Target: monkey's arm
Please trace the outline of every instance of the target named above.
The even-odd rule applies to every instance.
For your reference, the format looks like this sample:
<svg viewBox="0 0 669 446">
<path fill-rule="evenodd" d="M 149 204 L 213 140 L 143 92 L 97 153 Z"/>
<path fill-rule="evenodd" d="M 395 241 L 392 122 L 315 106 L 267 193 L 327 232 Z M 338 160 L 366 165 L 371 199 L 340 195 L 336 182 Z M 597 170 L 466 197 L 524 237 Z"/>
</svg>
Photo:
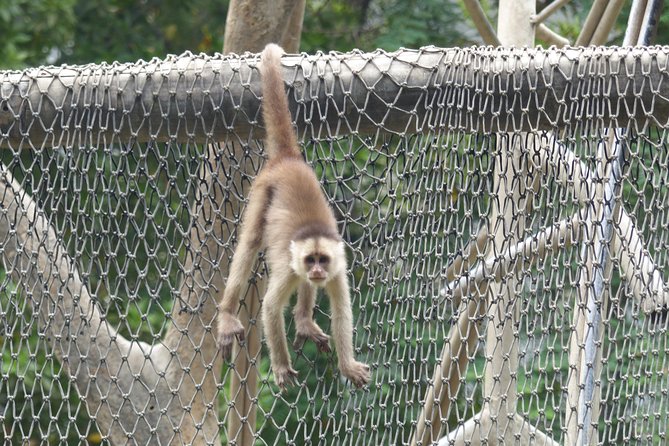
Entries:
<svg viewBox="0 0 669 446">
<path fill-rule="evenodd" d="M 282 389 L 296 377 L 297 373 L 292 367 L 287 344 L 284 317 L 284 309 L 297 285 L 297 279 L 288 268 L 281 270 L 271 270 L 267 291 L 262 303 L 262 318 L 265 337 L 269 350 L 271 363 L 276 384 Z"/>
<path fill-rule="evenodd" d="M 329 338 L 315 322 L 313 318 L 313 312 L 317 293 L 317 289 L 307 282 L 304 282 L 299 285 L 298 291 L 297 302 L 294 308 L 294 316 L 296 331 L 296 335 L 294 344 L 294 348 L 298 348 L 303 344 L 306 339 L 311 339 L 317 346 L 320 352 L 330 352 Z"/>
<path fill-rule="evenodd" d="M 339 367 L 342 373 L 355 385 L 359 387 L 367 383 L 370 378 L 370 372 L 369 368 L 366 364 L 356 361 L 354 357 L 352 335 L 353 329 L 351 304 L 348 284 L 348 280 L 345 274 L 340 274 L 331 280 L 326 287 L 331 302 L 332 320 L 332 334 L 337 352 Z"/>
<path fill-rule="evenodd" d="M 251 190 L 249 203 L 245 211 L 241 225 L 238 245 L 234 253 L 223 297 L 219 303 L 219 313 L 217 319 L 218 334 L 217 338 L 219 347 L 224 357 L 229 357 L 235 338 L 244 339 L 244 328 L 236 315 L 239 308 L 241 295 L 252 271 L 258 251 L 262 244 L 264 214 L 270 195 L 267 188 L 260 187 Z"/>
</svg>

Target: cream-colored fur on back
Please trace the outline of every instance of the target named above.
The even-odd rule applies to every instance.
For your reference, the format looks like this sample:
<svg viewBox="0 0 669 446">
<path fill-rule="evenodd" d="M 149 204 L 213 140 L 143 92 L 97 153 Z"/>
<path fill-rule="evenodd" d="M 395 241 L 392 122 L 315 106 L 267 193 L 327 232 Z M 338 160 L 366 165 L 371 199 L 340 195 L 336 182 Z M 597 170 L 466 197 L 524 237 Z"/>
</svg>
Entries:
<svg viewBox="0 0 669 446">
<path fill-rule="evenodd" d="M 310 226 L 319 228 L 319 235 L 338 240 L 340 239 L 335 217 L 329 204 L 312 169 L 300 158 L 287 158 L 271 162 L 264 168 L 256 179 L 253 187 L 254 191 L 261 188 L 271 191 L 271 202 L 266 213 L 266 218 L 263 227 L 254 228 L 258 231 L 262 231 L 266 246 L 276 245 L 280 241 L 286 243 L 280 247 L 284 254 L 289 247 L 288 242 L 294 239 L 298 231 L 302 228 Z"/>
</svg>

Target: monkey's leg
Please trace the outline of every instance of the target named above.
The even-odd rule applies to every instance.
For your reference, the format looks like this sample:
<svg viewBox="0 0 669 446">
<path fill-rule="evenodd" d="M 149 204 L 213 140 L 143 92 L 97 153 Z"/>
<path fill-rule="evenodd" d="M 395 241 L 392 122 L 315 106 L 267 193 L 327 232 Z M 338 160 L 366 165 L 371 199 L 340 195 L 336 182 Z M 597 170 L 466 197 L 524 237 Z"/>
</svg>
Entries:
<svg viewBox="0 0 669 446">
<path fill-rule="evenodd" d="M 275 383 L 283 390 L 288 384 L 292 384 L 297 373 L 292 367 L 287 343 L 284 316 L 284 310 L 297 285 L 296 279 L 289 270 L 275 270 L 270 273 L 268 288 L 262 303 L 262 318 L 265 337 L 270 353 L 270 357 Z"/>
<path fill-rule="evenodd" d="M 316 323 L 313 319 L 313 312 L 317 293 L 317 289 L 306 282 L 302 282 L 298 289 L 297 303 L 294 308 L 294 317 L 296 329 L 296 335 L 293 348 L 298 349 L 303 345 L 306 339 L 311 339 L 317 346 L 320 352 L 330 352 L 329 338 Z"/>
<path fill-rule="evenodd" d="M 266 189 L 260 188 L 251 191 L 249 202 L 241 224 L 238 245 L 234 253 L 223 297 L 219 303 L 218 325 L 218 344 L 224 358 L 229 357 L 235 337 L 244 340 L 244 327 L 236 316 L 239 308 L 240 298 L 256 260 L 257 253 L 262 244 L 263 224 L 263 216 L 267 205 L 268 193 Z"/>
<path fill-rule="evenodd" d="M 366 364 L 356 361 L 354 357 L 352 337 L 353 326 L 352 321 L 352 313 L 348 283 L 347 278 L 345 274 L 340 274 L 326 285 L 326 290 L 330 298 L 332 311 L 332 334 L 337 352 L 339 367 L 342 373 L 355 385 L 359 387 L 367 383 L 370 378 L 370 369 Z"/>
</svg>

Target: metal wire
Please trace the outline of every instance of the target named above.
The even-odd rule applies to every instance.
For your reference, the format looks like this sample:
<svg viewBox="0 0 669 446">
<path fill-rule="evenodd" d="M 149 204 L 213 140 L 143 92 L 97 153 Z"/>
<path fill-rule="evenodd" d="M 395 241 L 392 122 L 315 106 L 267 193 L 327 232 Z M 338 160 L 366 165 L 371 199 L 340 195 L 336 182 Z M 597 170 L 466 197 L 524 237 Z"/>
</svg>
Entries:
<svg viewBox="0 0 669 446">
<path fill-rule="evenodd" d="M 222 291 L 249 185 L 264 162 L 256 55 L 232 56 L 185 55 L 135 64 L 42 68 L 0 74 L 0 320 L 0 425 L 4 444 L 345 444 L 665 444 L 669 409 L 669 339 L 666 313 L 669 297 L 669 159 L 666 82 L 669 48 L 630 49 L 503 50 L 479 49 L 303 55 L 285 59 L 284 73 L 303 151 L 331 201 L 348 247 L 357 357 L 372 366 L 372 383 L 355 390 L 339 374 L 334 353 L 322 354 L 309 342 L 291 352 L 300 383 L 282 394 L 274 384 L 265 348 L 258 353 L 241 346 L 231 363 L 223 363 L 215 345 L 216 302 Z M 261 255 L 242 310 L 249 312 L 249 333 L 258 329 L 254 293 L 262 297 L 267 271 Z M 615 144 L 625 148 L 616 187 L 608 187 Z M 319 299 L 315 320 L 330 334 L 327 299 Z M 294 335 L 287 316 L 289 341 Z"/>
</svg>

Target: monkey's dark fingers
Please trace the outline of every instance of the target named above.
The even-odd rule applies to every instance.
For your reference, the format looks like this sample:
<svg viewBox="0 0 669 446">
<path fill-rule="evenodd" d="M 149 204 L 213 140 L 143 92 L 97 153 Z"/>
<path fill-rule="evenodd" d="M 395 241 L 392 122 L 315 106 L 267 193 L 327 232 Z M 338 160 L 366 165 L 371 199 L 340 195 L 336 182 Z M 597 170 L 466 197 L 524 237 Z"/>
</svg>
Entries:
<svg viewBox="0 0 669 446">
<path fill-rule="evenodd" d="M 296 334 L 295 341 L 294 339 L 293 346 L 294 350 L 300 350 L 303 346 L 306 341 L 307 337 L 303 335 L 299 334 Z"/>
<path fill-rule="evenodd" d="M 352 384 L 359 388 L 363 386 L 368 383 L 371 377 L 370 367 L 366 364 L 355 361 L 342 370 L 342 373 L 350 380 Z"/>
<path fill-rule="evenodd" d="M 331 352 L 331 347 L 330 349 L 329 341 L 327 339 L 323 342 L 320 342 L 316 341 L 317 347 L 320 353 L 327 353 Z"/>
<path fill-rule="evenodd" d="M 329 343 L 329 336 L 321 332 L 322 333 L 313 333 L 309 334 L 303 333 L 297 333 L 293 346 L 296 351 L 302 348 L 307 339 L 312 340 L 316 345 L 320 353 L 326 353 L 331 351 Z"/>
<path fill-rule="evenodd" d="M 244 328 L 238 318 L 228 312 L 222 311 L 218 316 L 218 333 L 217 342 L 222 355 L 225 360 L 229 359 L 231 355 L 233 343 L 237 338 L 241 343 L 244 339 Z"/>
<path fill-rule="evenodd" d="M 236 339 L 239 339 L 240 345 L 243 341 L 244 337 L 243 332 L 240 333 L 224 334 L 219 335 L 217 342 L 222 355 L 224 359 L 229 359 L 231 355 L 234 343 Z"/>
<path fill-rule="evenodd" d="M 367 364 L 363 364 L 364 366 L 364 373 L 363 378 L 361 381 L 354 383 L 358 388 L 362 387 L 368 383 L 370 381 L 371 377 L 371 372 L 370 368 Z"/>
<path fill-rule="evenodd" d="M 218 334 L 217 339 L 218 346 L 224 359 L 229 359 L 232 352 L 232 346 L 237 338 L 241 343 L 244 339 L 244 327 L 240 321 L 233 315 L 227 312 L 221 312 L 218 316 Z"/>
<path fill-rule="evenodd" d="M 218 345 L 222 355 L 223 359 L 228 360 L 230 359 L 233 347 L 234 341 L 236 338 L 241 346 L 246 338 L 243 331 L 235 335 L 220 336 L 218 341 Z"/>
<path fill-rule="evenodd" d="M 283 368 L 274 370 L 274 378 L 275 382 L 282 392 L 286 390 L 288 386 L 295 385 L 298 375 L 297 371 L 290 367 L 286 367 L 288 368 Z"/>
<path fill-rule="evenodd" d="M 232 352 L 232 342 L 229 342 L 223 341 L 219 339 L 219 349 L 221 353 L 222 358 L 225 360 L 229 360 Z"/>
</svg>

